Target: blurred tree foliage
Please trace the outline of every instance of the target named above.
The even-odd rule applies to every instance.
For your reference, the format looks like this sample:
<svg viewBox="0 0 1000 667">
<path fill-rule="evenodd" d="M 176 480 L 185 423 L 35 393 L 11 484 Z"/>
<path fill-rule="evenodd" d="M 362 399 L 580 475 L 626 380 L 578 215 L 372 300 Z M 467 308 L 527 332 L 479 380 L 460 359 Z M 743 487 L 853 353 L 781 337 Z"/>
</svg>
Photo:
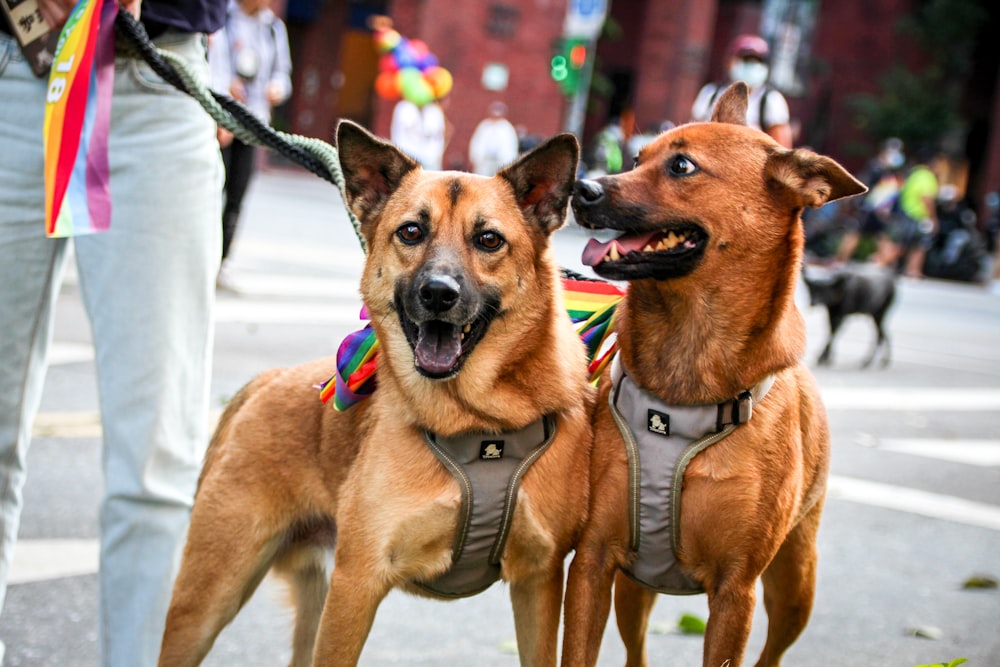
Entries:
<svg viewBox="0 0 1000 667">
<path fill-rule="evenodd" d="M 898 62 L 879 81 L 879 92 L 875 94 L 856 94 L 847 101 L 854 114 L 857 126 L 879 142 L 889 137 L 900 137 L 908 149 L 937 148 L 945 137 L 962 127 L 960 108 L 962 86 L 973 65 L 972 56 L 979 28 L 988 15 L 982 3 L 976 0 L 915 0 L 915 12 L 899 19 L 896 29 L 917 44 L 926 57 L 926 66 L 914 71 Z"/>
</svg>

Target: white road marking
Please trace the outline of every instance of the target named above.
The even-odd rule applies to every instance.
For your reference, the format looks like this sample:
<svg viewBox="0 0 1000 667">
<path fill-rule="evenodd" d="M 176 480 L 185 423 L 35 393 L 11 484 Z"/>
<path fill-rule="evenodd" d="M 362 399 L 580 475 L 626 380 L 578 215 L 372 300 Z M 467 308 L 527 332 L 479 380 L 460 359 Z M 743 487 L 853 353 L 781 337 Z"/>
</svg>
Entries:
<svg viewBox="0 0 1000 667">
<path fill-rule="evenodd" d="M 1000 411 L 1000 388 L 950 387 L 945 388 L 935 387 L 920 388 L 906 387 L 828 387 L 821 389 L 822 398 L 828 410 L 928 411 L 949 411 L 974 412 Z"/>
<path fill-rule="evenodd" d="M 13 562 L 9 575 L 8 583 L 13 585 L 66 577 L 92 574 L 97 572 L 99 560 L 99 542 L 95 539 L 21 539 L 16 545 Z"/>
<path fill-rule="evenodd" d="M 359 298 L 356 306 L 338 307 L 328 303 L 277 302 L 246 298 L 247 299 L 221 300 L 216 305 L 215 323 L 327 325 L 335 325 L 352 326 L 357 329 L 363 328 L 364 322 L 359 317 L 361 305 Z"/>
<path fill-rule="evenodd" d="M 94 360 L 94 350 L 92 345 L 88 343 L 87 344 L 64 342 L 53 342 L 49 351 L 49 364 L 54 365 L 87 362 Z"/>
<path fill-rule="evenodd" d="M 876 447 L 881 450 L 984 467 L 1000 466 L 1000 441 L 994 440 L 950 439 L 882 438 L 877 441 Z"/>
<path fill-rule="evenodd" d="M 830 498 L 850 501 L 919 515 L 974 526 L 1000 531 L 1000 507 L 946 495 L 927 492 L 915 489 L 858 479 L 833 475 L 829 480 L 828 492 Z"/>
</svg>

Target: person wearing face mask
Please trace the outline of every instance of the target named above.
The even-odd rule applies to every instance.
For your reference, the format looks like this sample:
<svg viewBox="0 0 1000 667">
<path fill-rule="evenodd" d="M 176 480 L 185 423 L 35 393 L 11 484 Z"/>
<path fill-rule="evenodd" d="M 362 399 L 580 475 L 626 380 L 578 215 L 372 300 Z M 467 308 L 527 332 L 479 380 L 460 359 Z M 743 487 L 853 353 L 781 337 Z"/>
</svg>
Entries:
<svg viewBox="0 0 1000 667">
<path fill-rule="evenodd" d="M 735 38 L 729 48 L 730 57 L 728 71 L 729 80 L 725 82 L 710 82 L 701 89 L 692 107 L 692 121 L 709 121 L 715 102 L 721 92 L 732 82 L 743 81 L 751 88 L 747 112 L 747 125 L 763 130 L 784 147 L 792 148 L 792 134 L 788 104 L 781 92 L 767 84 L 769 69 L 768 63 L 769 49 L 767 42 L 758 35 L 744 34 Z"/>
</svg>

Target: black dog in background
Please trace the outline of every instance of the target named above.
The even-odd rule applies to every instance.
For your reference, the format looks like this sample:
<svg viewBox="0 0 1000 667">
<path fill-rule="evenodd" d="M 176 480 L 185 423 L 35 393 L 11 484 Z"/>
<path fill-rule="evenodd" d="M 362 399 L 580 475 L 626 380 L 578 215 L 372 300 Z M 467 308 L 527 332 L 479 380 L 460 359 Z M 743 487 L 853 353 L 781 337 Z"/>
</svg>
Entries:
<svg viewBox="0 0 1000 667">
<path fill-rule="evenodd" d="M 810 269 L 803 266 L 803 278 L 809 290 L 811 305 L 825 305 L 828 311 L 830 330 L 829 339 L 817 361 L 818 365 L 829 365 L 833 340 L 838 330 L 847 316 L 853 314 L 866 314 L 872 317 L 877 331 L 876 344 L 862 365 L 863 369 L 869 367 L 882 348 L 880 365 L 884 367 L 890 363 L 890 343 L 883 327 L 883 318 L 895 299 L 896 276 L 890 269 L 868 264 L 847 264 L 820 274 L 810 275 Z"/>
</svg>

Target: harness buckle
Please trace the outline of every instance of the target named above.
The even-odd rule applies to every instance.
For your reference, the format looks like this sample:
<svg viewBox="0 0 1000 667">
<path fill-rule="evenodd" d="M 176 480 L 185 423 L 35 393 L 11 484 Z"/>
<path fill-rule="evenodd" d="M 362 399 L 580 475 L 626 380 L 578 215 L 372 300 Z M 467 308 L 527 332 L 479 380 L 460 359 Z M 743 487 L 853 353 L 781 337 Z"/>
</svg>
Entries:
<svg viewBox="0 0 1000 667">
<path fill-rule="evenodd" d="M 733 404 L 732 421 L 734 425 L 739 425 L 747 422 L 752 418 L 753 399 L 750 390 L 746 390 L 737 396 Z"/>
</svg>

